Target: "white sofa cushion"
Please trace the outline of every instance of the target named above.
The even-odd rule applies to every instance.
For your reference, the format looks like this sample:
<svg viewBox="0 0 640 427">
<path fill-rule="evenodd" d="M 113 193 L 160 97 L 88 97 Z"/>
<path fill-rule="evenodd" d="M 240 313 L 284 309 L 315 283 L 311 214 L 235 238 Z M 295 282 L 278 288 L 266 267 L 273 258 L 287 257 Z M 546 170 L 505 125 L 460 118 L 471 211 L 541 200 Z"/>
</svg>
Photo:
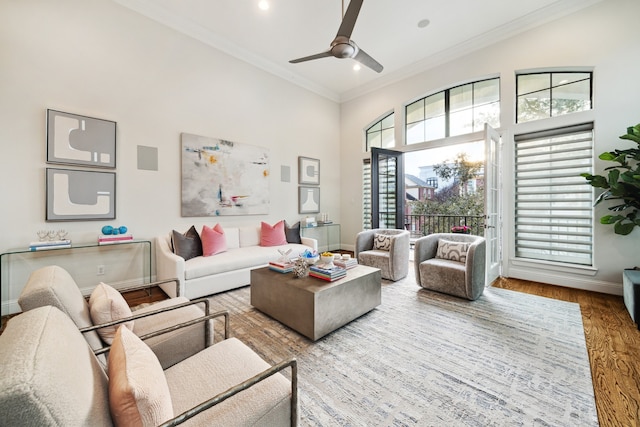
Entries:
<svg viewBox="0 0 640 427">
<path fill-rule="evenodd" d="M 259 225 L 254 227 L 250 226 L 248 227 L 240 227 L 239 232 L 239 237 L 240 247 L 256 246 L 260 245 L 260 235 L 261 229 Z"/>
<path fill-rule="evenodd" d="M 277 249 L 285 250 L 292 249 L 290 256 L 296 256 L 310 248 L 304 245 L 292 244 L 285 245 L 269 247 L 255 246 L 242 247 L 237 249 L 231 250 L 208 257 L 199 257 L 193 258 L 185 262 L 185 278 L 189 280 L 197 278 L 230 271 L 263 266 L 281 257 Z"/>
</svg>

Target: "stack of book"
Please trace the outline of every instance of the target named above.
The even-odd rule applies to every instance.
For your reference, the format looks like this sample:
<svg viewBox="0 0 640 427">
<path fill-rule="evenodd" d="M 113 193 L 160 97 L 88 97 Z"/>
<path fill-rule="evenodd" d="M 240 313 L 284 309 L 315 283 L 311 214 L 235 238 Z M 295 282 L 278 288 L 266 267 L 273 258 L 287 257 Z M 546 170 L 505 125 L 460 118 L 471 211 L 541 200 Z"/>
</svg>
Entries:
<svg viewBox="0 0 640 427">
<path fill-rule="evenodd" d="M 346 276 L 346 269 L 335 265 L 331 268 L 326 268 L 322 266 L 317 266 L 315 265 L 310 267 L 309 275 L 317 278 L 332 282 L 333 281 L 340 279 Z"/>
<path fill-rule="evenodd" d="M 36 251 L 56 249 L 65 248 L 71 248 L 71 240 L 55 240 L 53 241 L 43 241 L 31 242 L 29 247 L 30 251 Z"/>
<path fill-rule="evenodd" d="M 134 240 L 132 234 L 127 234 L 107 235 L 102 234 L 98 236 L 98 245 L 112 244 L 121 243 Z"/>
<path fill-rule="evenodd" d="M 349 258 L 348 260 L 343 259 L 335 260 L 333 261 L 335 265 L 341 267 L 345 269 L 349 269 L 353 268 L 358 265 L 357 259 L 353 258 Z"/>
<path fill-rule="evenodd" d="M 288 273 L 292 271 L 293 269 L 293 263 L 289 262 L 273 261 L 269 263 L 269 269 L 282 273 Z"/>
</svg>

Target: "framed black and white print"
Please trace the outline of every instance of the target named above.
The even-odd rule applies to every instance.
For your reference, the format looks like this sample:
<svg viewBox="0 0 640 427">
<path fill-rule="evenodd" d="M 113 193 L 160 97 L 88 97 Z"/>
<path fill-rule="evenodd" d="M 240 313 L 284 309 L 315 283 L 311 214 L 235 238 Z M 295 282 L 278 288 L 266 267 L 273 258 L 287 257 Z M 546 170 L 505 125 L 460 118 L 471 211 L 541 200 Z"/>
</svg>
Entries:
<svg viewBox="0 0 640 427">
<path fill-rule="evenodd" d="M 116 168 L 116 122 L 47 109 L 47 162 L 52 163 L 95 167 Z"/>
<path fill-rule="evenodd" d="M 311 158 L 303 157 L 298 157 L 299 175 L 299 184 L 314 185 L 320 185 L 320 160 Z"/>
<path fill-rule="evenodd" d="M 116 219 L 115 201 L 116 197 L 116 172 L 93 171 L 46 168 L 46 221 L 75 221 Z"/>
<path fill-rule="evenodd" d="M 315 187 L 299 186 L 299 213 L 303 214 L 312 213 L 318 213 L 320 210 L 320 187 Z"/>
</svg>

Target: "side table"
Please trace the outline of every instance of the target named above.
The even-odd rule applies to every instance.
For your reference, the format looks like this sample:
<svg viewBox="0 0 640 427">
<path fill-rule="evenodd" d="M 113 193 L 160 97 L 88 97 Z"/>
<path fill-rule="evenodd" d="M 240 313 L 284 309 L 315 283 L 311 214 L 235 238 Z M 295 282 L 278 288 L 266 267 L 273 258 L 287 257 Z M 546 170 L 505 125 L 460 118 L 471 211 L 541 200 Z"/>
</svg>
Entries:
<svg viewBox="0 0 640 427">
<path fill-rule="evenodd" d="M 73 276 L 81 290 L 93 289 L 98 282 L 103 281 L 107 283 L 129 286 L 151 282 L 152 276 L 151 240 L 132 240 L 114 244 L 101 245 L 96 242 L 75 244 L 68 248 L 61 248 L 39 251 L 32 251 L 27 247 L 8 250 L 0 254 L 0 316 L 18 312 L 17 299 L 31 271 L 46 265 L 58 265 L 64 268 Z M 2 324 L 0 319 L 0 329 Z"/>
<path fill-rule="evenodd" d="M 640 270 L 627 269 L 623 271 L 623 296 L 625 305 L 632 319 L 637 325 L 640 331 Z"/>
</svg>

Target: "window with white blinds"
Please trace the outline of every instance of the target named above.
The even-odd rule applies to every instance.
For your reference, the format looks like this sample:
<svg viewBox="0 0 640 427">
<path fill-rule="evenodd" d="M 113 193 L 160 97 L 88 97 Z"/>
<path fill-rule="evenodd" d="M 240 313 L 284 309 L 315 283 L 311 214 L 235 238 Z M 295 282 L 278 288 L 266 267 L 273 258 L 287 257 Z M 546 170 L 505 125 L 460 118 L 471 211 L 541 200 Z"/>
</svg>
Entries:
<svg viewBox="0 0 640 427">
<path fill-rule="evenodd" d="M 593 232 L 592 209 L 593 199 L 592 188 L 580 174 L 584 172 L 592 173 L 593 123 L 519 135 L 514 138 L 515 144 L 515 257 L 584 265 L 592 265 Z"/>
</svg>

